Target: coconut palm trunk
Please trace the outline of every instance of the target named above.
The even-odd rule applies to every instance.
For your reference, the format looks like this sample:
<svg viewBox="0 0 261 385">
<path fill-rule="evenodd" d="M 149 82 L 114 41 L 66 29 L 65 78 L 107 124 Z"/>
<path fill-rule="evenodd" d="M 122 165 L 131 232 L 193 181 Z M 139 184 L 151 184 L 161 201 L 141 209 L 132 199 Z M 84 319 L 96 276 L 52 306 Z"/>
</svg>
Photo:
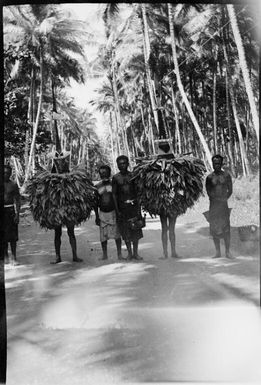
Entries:
<svg viewBox="0 0 261 385">
<path fill-rule="evenodd" d="M 31 168 L 33 156 L 35 145 L 37 132 L 39 123 L 41 110 L 43 95 L 43 51 L 41 46 L 40 51 L 40 85 L 39 96 L 38 107 L 37 111 L 36 120 L 34 124 L 33 135 L 32 140 L 29 157 L 28 161 L 28 165 L 25 174 L 25 182 L 27 181 L 30 175 Z"/>
<path fill-rule="evenodd" d="M 55 136 L 55 139 L 56 151 L 61 152 L 61 144 L 59 136 L 57 121 L 57 119 L 53 119 L 53 124 Z M 55 90 L 55 81 L 53 75 L 51 81 L 52 90 L 52 94 L 53 110 L 54 113 L 57 113 L 57 108 Z"/>
<path fill-rule="evenodd" d="M 217 58 L 216 51 L 214 55 L 215 57 L 213 68 L 213 129 L 214 145 L 214 149 L 216 154 L 218 150 L 217 137 L 217 124 L 216 105 L 216 97 L 217 79 L 217 69 L 216 60 Z"/>
<path fill-rule="evenodd" d="M 180 75 L 177 57 L 175 37 L 173 23 L 173 14 L 172 3 L 168 3 L 168 10 L 169 22 L 171 42 L 173 58 L 174 66 L 174 71 L 176 75 L 177 83 L 179 90 L 181 94 L 189 115 L 197 133 L 205 153 L 207 162 L 206 166 L 209 171 L 212 167 L 211 153 L 210 152 L 208 146 L 200 128 L 196 118 L 191 107 L 183 86 Z"/>
<path fill-rule="evenodd" d="M 110 120 L 109 128 L 110 132 L 110 140 L 111 154 L 113 167 L 113 171 L 115 174 L 117 169 L 116 166 L 116 157 L 117 157 L 119 153 L 118 142 L 116 141 L 117 146 L 116 155 L 114 149 L 113 132 L 113 126 L 112 115 L 111 111 L 109 112 Z"/>
<path fill-rule="evenodd" d="M 32 65 L 30 84 L 30 93 L 28 106 L 27 119 L 30 124 L 34 123 L 33 122 L 33 111 L 34 97 L 35 77 L 35 73 L 34 68 Z M 25 145 L 24 154 L 25 166 L 25 170 L 27 169 L 29 157 L 29 145 L 30 135 L 30 131 L 29 126 L 27 129 L 26 127 Z"/>
<path fill-rule="evenodd" d="M 171 90 L 172 102 L 175 119 L 175 134 L 176 150 L 178 154 L 180 154 L 182 153 L 181 140 L 179 124 L 178 119 L 178 112 L 176 104 L 175 96 L 174 92 L 173 85 L 171 85 Z"/>
<path fill-rule="evenodd" d="M 238 25 L 234 8 L 233 4 L 227 4 L 227 8 L 232 29 L 239 56 L 240 68 L 241 68 L 244 81 L 249 101 L 251 111 L 252 119 L 258 142 L 259 142 L 259 119 L 255 101 L 253 92 L 250 79 L 249 72 L 245 56 L 245 53 L 243 45 L 241 36 Z"/>
<path fill-rule="evenodd" d="M 118 92 L 117 88 L 116 77 L 114 61 L 114 58 L 112 57 L 111 65 L 112 79 L 112 85 L 114 97 L 115 105 L 116 109 L 116 113 L 118 122 L 118 127 L 120 128 L 122 135 L 123 144 L 125 153 L 127 154 L 128 158 L 130 158 L 130 153 L 128 143 L 127 141 L 126 130 L 124 130 L 121 114 L 120 108 L 120 104 L 118 96 Z"/>
<path fill-rule="evenodd" d="M 244 175 L 249 175 L 250 171 L 249 163 L 248 160 L 243 139 L 239 121 L 236 106 L 235 98 L 231 79 L 228 57 L 225 44 L 223 44 L 223 48 L 224 56 L 226 64 L 226 69 L 228 78 L 227 85 L 231 100 L 232 109 L 235 121 L 238 136 L 241 159 L 243 172 Z"/>
<path fill-rule="evenodd" d="M 153 89 L 150 66 L 149 65 L 150 44 L 149 37 L 148 28 L 146 14 L 146 5 L 145 3 L 141 3 L 142 18 L 142 22 L 143 46 L 143 50 L 145 66 L 145 70 L 150 100 L 152 110 L 155 124 L 158 132 L 159 128 L 157 112 L 157 106 L 155 98 L 155 93 Z"/>
<path fill-rule="evenodd" d="M 234 160 L 233 153 L 233 135 L 231 127 L 230 115 L 229 96 L 228 76 L 227 71 L 226 70 L 225 74 L 226 88 L 226 103 L 227 113 L 228 131 L 229 138 L 228 149 L 228 155 L 230 162 L 232 175 L 235 176 L 236 173 L 235 172 Z"/>
<path fill-rule="evenodd" d="M 245 149 L 245 147 L 243 139 L 239 121 L 237 111 L 236 105 L 233 88 L 232 87 L 230 83 L 229 88 L 229 89 L 231 100 L 232 108 L 236 126 L 239 141 L 239 145 L 241 158 L 242 163 L 243 175 L 246 176 L 250 174 L 249 162 L 248 161 Z"/>
</svg>

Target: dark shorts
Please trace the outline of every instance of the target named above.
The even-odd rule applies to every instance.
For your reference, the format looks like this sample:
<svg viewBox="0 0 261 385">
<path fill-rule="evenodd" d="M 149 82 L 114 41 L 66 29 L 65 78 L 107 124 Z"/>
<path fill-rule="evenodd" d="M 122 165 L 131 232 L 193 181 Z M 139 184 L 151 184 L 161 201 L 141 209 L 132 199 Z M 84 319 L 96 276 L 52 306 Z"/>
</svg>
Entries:
<svg viewBox="0 0 261 385">
<path fill-rule="evenodd" d="M 209 212 L 210 234 L 215 238 L 224 238 L 225 235 L 230 233 L 230 211 L 228 207 L 227 201 L 211 201 L 210 204 Z"/>
<path fill-rule="evenodd" d="M 129 225 L 128 220 L 135 217 L 140 214 L 139 213 L 139 208 L 135 203 L 134 205 L 125 203 L 127 204 L 121 205 L 120 209 L 122 216 L 122 217 L 118 222 L 118 227 L 121 235 L 124 241 L 135 241 L 140 239 L 143 237 L 143 233 L 141 229 L 135 230 L 130 229 Z"/>
<path fill-rule="evenodd" d="M 14 242 L 18 241 L 18 224 L 16 224 L 14 220 L 15 218 L 15 212 L 14 207 L 6 207 L 8 208 L 4 208 L 4 242 Z"/>
</svg>

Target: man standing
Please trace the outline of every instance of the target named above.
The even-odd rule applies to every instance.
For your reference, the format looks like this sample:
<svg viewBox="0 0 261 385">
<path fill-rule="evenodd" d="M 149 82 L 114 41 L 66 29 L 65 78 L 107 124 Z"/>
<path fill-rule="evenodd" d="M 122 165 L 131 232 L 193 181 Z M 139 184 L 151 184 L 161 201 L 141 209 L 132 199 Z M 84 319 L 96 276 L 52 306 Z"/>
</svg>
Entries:
<svg viewBox="0 0 261 385">
<path fill-rule="evenodd" d="M 15 266 L 19 264 L 16 259 L 16 246 L 18 239 L 18 228 L 20 208 L 20 195 L 18 185 L 10 179 L 12 173 L 12 169 L 10 165 L 5 165 L 4 168 L 4 252 L 6 261 L 8 261 L 8 243 L 10 243 L 12 256 L 11 260 L 11 264 Z"/>
<path fill-rule="evenodd" d="M 232 193 L 232 180 L 230 174 L 222 170 L 223 158 L 221 155 L 213 155 L 212 162 L 214 171 L 206 177 L 206 188 L 210 203 L 209 212 L 210 234 L 212 235 L 216 251 L 214 258 L 218 258 L 221 257 L 220 244 L 220 239 L 224 237 L 225 249 L 225 254 L 227 258 L 233 258 L 230 252 L 230 212 L 227 202 Z"/>
<path fill-rule="evenodd" d="M 137 200 L 137 194 L 134 182 L 131 179 L 133 174 L 128 170 L 129 164 L 128 156 L 122 155 L 116 159 L 118 168 L 120 172 L 113 176 L 112 181 L 112 190 L 115 206 L 118 224 L 123 240 L 124 238 L 128 253 L 127 259 L 142 260 L 142 259 L 138 254 L 138 247 L 139 239 L 143 237 L 143 233 L 141 229 L 131 229 L 129 219 L 141 216 L 140 215 L 140 207 Z"/>
<path fill-rule="evenodd" d="M 99 198 L 98 203 L 98 210 L 96 210 L 96 225 L 100 226 L 100 239 L 103 253 L 102 260 L 108 260 L 107 247 L 107 241 L 110 239 L 115 239 L 117 250 L 118 260 L 125 260 L 122 256 L 121 249 L 121 236 L 119 232 L 116 220 L 116 216 L 115 205 L 112 193 L 112 183 L 110 178 L 111 174 L 111 168 L 107 165 L 102 165 L 99 169 L 99 173 L 101 180 L 96 186 L 98 193 Z"/>
</svg>

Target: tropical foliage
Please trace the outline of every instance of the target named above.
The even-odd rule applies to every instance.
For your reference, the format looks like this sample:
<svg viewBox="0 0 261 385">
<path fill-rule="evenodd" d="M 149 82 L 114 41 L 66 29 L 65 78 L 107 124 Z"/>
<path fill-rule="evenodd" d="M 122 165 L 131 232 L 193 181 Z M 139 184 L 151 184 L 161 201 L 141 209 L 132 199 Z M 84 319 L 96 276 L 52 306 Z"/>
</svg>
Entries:
<svg viewBox="0 0 261 385">
<path fill-rule="evenodd" d="M 241 174 L 247 175 L 258 168 L 258 145 L 259 128 L 256 122 L 258 99 L 258 58 L 259 54 L 257 28 L 259 22 L 248 4 L 232 6 L 217 4 L 192 4 L 141 3 L 119 5 L 103 4 L 107 43 L 100 48 L 99 66 L 104 68 L 108 78 L 97 92 L 97 98 L 93 102 L 101 110 L 108 115 L 108 124 L 112 133 L 114 146 L 126 154 L 130 154 L 133 161 L 140 156 L 154 154 L 153 140 L 161 136 L 157 111 L 162 110 L 166 136 L 172 138 L 176 155 L 190 152 L 195 156 L 203 159 L 208 169 L 211 155 L 218 152 L 225 156 L 226 165 L 234 176 Z M 116 143 L 115 132 L 119 138 Z"/>
<path fill-rule="evenodd" d="M 155 139 L 167 137 L 171 139 L 176 156 L 189 153 L 193 156 L 202 159 L 207 169 L 210 169 L 211 157 L 216 151 L 225 156 L 226 166 L 234 176 L 252 174 L 259 168 L 258 149 L 259 131 L 257 109 L 259 101 L 259 40 L 258 31 L 259 19 L 254 7 L 247 3 L 234 5 L 215 4 L 133 3 L 104 3 L 99 5 L 99 14 L 104 23 L 105 39 L 103 44 L 99 44 L 97 57 L 90 61 L 86 55 L 88 44 L 97 44 L 88 24 L 75 19 L 58 4 L 9 6 L 4 8 L 5 125 L 7 156 L 16 154 L 26 170 L 25 180 L 36 170 L 38 164 L 45 166 L 46 146 L 51 145 L 71 151 L 71 165 L 85 163 L 93 177 L 98 162 L 109 162 L 115 167 L 115 158 L 122 153 L 126 154 L 134 165 L 137 159 L 155 155 Z M 84 82 L 87 76 L 103 79 L 91 103 L 104 115 L 107 128 L 103 142 L 96 134 L 96 122 L 89 109 L 80 110 L 64 90 L 72 78 L 78 82 Z M 53 120 L 52 112 L 57 112 L 64 119 Z"/>
<path fill-rule="evenodd" d="M 46 153 L 54 145 L 58 151 L 64 150 L 71 150 L 71 164 L 88 163 L 87 154 L 88 146 L 92 146 L 92 151 L 97 154 L 97 158 L 104 156 L 99 154 L 100 148 L 92 145 L 99 140 L 95 134 L 95 122 L 93 117 L 89 114 L 87 109 L 83 111 L 76 107 L 64 91 L 72 78 L 78 82 L 84 82 L 86 66 L 86 61 L 84 50 L 86 45 L 93 36 L 87 32 L 85 24 L 72 18 L 70 14 L 58 5 L 36 5 L 10 6 L 4 8 L 4 36 L 5 114 L 5 139 L 6 157 L 16 156 L 25 169 L 25 183 L 38 167 L 45 168 Z M 84 152 L 78 151 L 83 142 Z M 90 138 L 87 126 L 93 134 Z M 83 125 L 83 119 L 87 119 Z M 59 112 L 56 116 L 52 114 Z"/>
<path fill-rule="evenodd" d="M 192 207 L 203 192 L 203 180 L 206 169 L 202 161 L 195 158 L 185 156 L 169 159 L 157 159 L 139 165 L 134 168 L 134 174 L 133 179 L 137 187 L 138 195 L 139 200 L 143 209 L 151 215 L 168 215 L 171 213 L 176 216 L 184 214 L 189 207 Z"/>
<path fill-rule="evenodd" d="M 93 186 L 91 181 L 87 176 L 85 170 L 78 169 L 69 173 L 59 174 L 46 171 L 37 174 L 29 180 L 27 187 L 27 192 L 29 195 L 30 208 L 35 221 L 39 222 L 40 226 L 47 229 L 53 229 L 58 226 L 72 224 L 77 225 L 89 218 L 91 211 L 95 206 L 97 197 L 96 190 Z"/>
</svg>

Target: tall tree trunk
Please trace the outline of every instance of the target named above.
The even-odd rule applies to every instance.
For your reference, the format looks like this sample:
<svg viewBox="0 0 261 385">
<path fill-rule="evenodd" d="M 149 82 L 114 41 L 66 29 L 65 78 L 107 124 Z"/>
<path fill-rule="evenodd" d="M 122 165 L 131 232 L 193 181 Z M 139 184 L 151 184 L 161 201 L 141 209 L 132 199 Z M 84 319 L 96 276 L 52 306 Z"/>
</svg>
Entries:
<svg viewBox="0 0 261 385">
<path fill-rule="evenodd" d="M 82 149 L 81 159 L 81 163 L 83 164 L 85 163 L 85 159 L 86 145 L 86 139 L 84 136 L 83 140 Z"/>
<path fill-rule="evenodd" d="M 56 151 L 61 152 L 61 144 L 59 136 L 58 128 L 57 123 L 57 119 L 53 119 L 53 124 L 54 128 L 55 138 Z M 55 80 L 53 75 L 51 81 L 52 90 L 52 94 L 53 110 L 54 113 L 57 113 L 57 108 L 55 90 Z"/>
<path fill-rule="evenodd" d="M 226 102 L 227 114 L 228 134 L 229 138 L 228 149 L 228 155 L 230 162 L 232 175 L 234 176 L 236 175 L 235 170 L 234 160 L 233 149 L 233 135 L 231 127 L 230 114 L 229 95 L 229 91 L 228 80 L 227 69 L 225 72 L 226 92 Z"/>
<path fill-rule="evenodd" d="M 242 72 L 246 90 L 248 97 L 251 110 L 252 119 L 258 142 L 259 142 L 259 119 L 255 101 L 253 92 L 250 79 L 248 68 L 245 56 L 245 53 L 240 32 L 239 30 L 235 12 L 233 4 L 227 4 L 227 8 L 231 25 L 233 31 L 234 37 L 238 52 L 240 65 Z"/>
<path fill-rule="evenodd" d="M 36 137 L 38 128 L 41 110 L 42 101 L 43 97 L 43 56 L 42 47 L 40 50 L 40 84 L 39 97 L 37 113 L 36 120 L 34 126 L 32 141 L 30 151 L 28 163 L 28 166 L 25 173 L 25 178 L 24 182 L 27 182 L 28 179 L 30 174 L 32 161 L 33 153 L 34 153 Z"/>
<path fill-rule="evenodd" d="M 154 120 L 157 130 L 158 132 L 159 130 L 158 118 L 157 111 L 157 106 L 155 94 L 155 90 L 153 88 L 151 73 L 150 67 L 149 65 L 150 47 L 150 43 L 148 29 L 146 13 L 146 4 L 141 2 L 140 7 L 141 5 L 142 17 L 142 22 L 143 46 L 143 50 L 145 66 L 145 70 L 148 88 L 151 106 L 153 114 Z"/>
<path fill-rule="evenodd" d="M 229 88 L 232 106 L 233 113 L 237 130 L 238 137 L 239 141 L 239 145 L 242 163 L 243 174 L 244 176 L 249 175 L 250 172 L 249 165 L 246 153 L 244 144 L 241 130 L 237 112 L 236 105 L 233 88 L 232 87 L 230 83 Z"/>
<path fill-rule="evenodd" d="M 214 146 L 214 150 L 216 154 L 219 150 L 218 151 L 217 138 L 217 125 L 216 106 L 216 87 L 217 73 L 217 69 L 216 60 L 215 60 L 214 60 L 215 62 L 213 66 L 213 128 Z M 215 56 L 215 59 L 217 58 Z"/>
<path fill-rule="evenodd" d="M 235 121 L 238 137 L 239 141 L 239 145 L 242 163 L 243 175 L 249 175 L 250 171 L 249 163 L 248 160 L 243 139 L 239 121 L 236 106 L 235 98 L 232 84 L 232 79 L 229 66 L 228 57 L 225 44 L 223 44 L 223 48 L 224 56 L 226 64 L 226 70 L 228 78 L 227 80 L 228 90 L 230 95 L 232 107 L 232 109 Z"/>
<path fill-rule="evenodd" d="M 80 137 L 78 143 L 78 149 L 77 154 L 78 152 L 78 157 L 77 164 L 79 165 L 81 163 L 82 157 L 82 153 L 83 147 L 81 141 L 82 141 L 82 137 Z"/>
<path fill-rule="evenodd" d="M 33 111 L 34 95 L 35 75 L 34 67 L 33 66 L 31 71 L 30 88 L 30 93 L 28 106 L 27 119 L 29 124 L 33 125 Z M 25 143 L 24 156 L 25 166 L 25 170 L 26 170 L 28 166 L 29 154 L 29 145 L 30 135 L 30 131 L 29 127 L 26 128 Z"/>
<path fill-rule="evenodd" d="M 154 138 L 153 130 L 152 119 L 151 107 L 149 104 L 148 109 L 148 119 L 149 131 L 149 135 L 151 147 L 153 155 L 157 154 L 156 153 Z"/>
<path fill-rule="evenodd" d="M 116 167 L 116 158 L 119 154 L 118 142 L 115 143 L 117 143 L 116 156 L 115 155 L 113 141 L 113 127 L 112 114 L 110 110 L 109 114 L 110 118 L 109 130 L 110 128 L 110 136 L 111 148 L 111 152 L 113 168 L 113 172 L 116 173 L 117 168 Z"/>
<path fill-rule="evenodd" d="M 112 72 L 112 83 L 114 98 L 116 110 L 117 117 L 118 123 L 118 127 L 119 127 L 121 131 L 124 149 L 125 152 L 128 157 L 129 159 L 130 157 L 129 147 L 128 144 L 126 134 L 126 130 L 124 130 L 121 114 L 120 107 L 120 102 L 119 102 L 117 86 L 115 70 L 114 61 L 114 57 L 112 56 L 111 70 Z"/>
<path fill-rule="evenodd" d="M 178 154 L 182 154 L 181 141 L 180 131 L 179 127 L 178 116 L 178 112 L 176 104 L 175 96 L 174 92 L 173 85 L 171 85 L 171 93 L 173 108 L 175 120 L 175 134 L 176 150 Z"/>
<path fill-rule="evenodd" d="M 182 111 L 182 128 L 183 134 L 184 148 L 183 153 L 185 153 L 189 151 L 188 146 L 188 138 L 187 131 L 185 127 L 185 114 L 184 105 L 183 102 L 181 107 Z"/>
<path fill-rule="evenodd" d="M 209 150 L 208 146 L 202 133 L 198 123 L 194 114 L 192 110 L 186 94 L 181 80 L 177 58 L 176 47 L 176 46 L 173 23 L 173 18 L 172 3 L 168 3 L 168 8 L 169 22 L 171 41 L 172 51 L 173 55 L 173 59 L 175 71 L 178 87 L 182 96 L 183 100 L 196 131 L 198 135 L 206 155 L 207 162 L 206 166 L 208 170 L 212 170 L 212 163 L 211 154 Z"/>
<path fill-rule="evenodd" d="M 121 152 L 120 138 L 118 132 L 119 134 L 119 126 L 117 114 L 115 109 L 114 111 L 114 118 L 116 130 L 115 129 L 116 133 L 116 137 L 117 149 L 118 154 L 122 153 Z"/>
</svg>

